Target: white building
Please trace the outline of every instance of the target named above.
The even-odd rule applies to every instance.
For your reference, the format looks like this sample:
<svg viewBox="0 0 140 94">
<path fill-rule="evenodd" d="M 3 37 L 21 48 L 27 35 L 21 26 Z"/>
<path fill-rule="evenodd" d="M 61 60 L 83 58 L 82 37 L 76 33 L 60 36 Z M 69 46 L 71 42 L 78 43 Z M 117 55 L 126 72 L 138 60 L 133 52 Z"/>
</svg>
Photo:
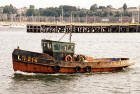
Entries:
<svg viewBox="0 0 140 94">
<path fill-rule="evenodd" d="M 4 13 L 3 12 L 3 7 L 0 7 L 0 14 Z"/>
<path fill-rule="evenodd" d="M 27 10 L 27 7 L 23 7 L 25 8 L 21 8 L 17 10 L 17 13 L 20 14 L 25 14 Z"/>
</svg>

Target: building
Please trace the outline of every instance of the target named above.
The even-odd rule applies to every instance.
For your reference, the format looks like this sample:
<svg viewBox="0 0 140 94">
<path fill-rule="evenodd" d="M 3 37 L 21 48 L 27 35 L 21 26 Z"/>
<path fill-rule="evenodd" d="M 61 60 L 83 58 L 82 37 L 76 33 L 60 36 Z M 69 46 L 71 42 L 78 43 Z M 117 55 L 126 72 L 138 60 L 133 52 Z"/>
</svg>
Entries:
<svg viewBox="0 0 140 94">
<path fill-rule="evenodd" d="M 137 12 L 138 11 L 138 7 L 128 7 L 127 10 L 129 12 Z"/>
<path fill-rule="evenodd" d="M 26 14 L 27 8 L 28 7 L 22 7 L 24 8 L 17 9 L 17 14 Z"/>
<path fill-rule="evenodd" d="M 4 13 L 3 12 L 3 7 L 0 7 L 0 14 Z"/>
<path fill-rule="evenodd" d="M 0 12 L 0 21 L 7 21 L 8 17 L 8 15 L 6 14 L 1 14 Z"/>
<path fill-rule="evenodd" d="M 113 12 L 115 12 L 119 11 L 119 10 L 115 8 L 111 8 L 112 13 Z"/>
</svg>

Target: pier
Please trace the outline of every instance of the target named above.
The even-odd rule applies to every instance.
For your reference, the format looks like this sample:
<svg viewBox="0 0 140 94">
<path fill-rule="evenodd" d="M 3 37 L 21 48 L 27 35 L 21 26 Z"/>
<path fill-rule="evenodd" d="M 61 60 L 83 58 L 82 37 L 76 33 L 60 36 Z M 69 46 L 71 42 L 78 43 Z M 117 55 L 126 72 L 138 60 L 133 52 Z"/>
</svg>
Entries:
<svg viewBox="0 0 140 94">
<path fill-rule="evenodd" d="M 27 32 L 36 33 L 70 33 L 68 32 L 77 33 L 139 33 L 140 31 L 140 24 L 128 24 L 130 23 L 125 24 L 121 24 L 117 23 L 119 24 L 115 23 L 117 24 L 27 24 Z"/>
</svg>

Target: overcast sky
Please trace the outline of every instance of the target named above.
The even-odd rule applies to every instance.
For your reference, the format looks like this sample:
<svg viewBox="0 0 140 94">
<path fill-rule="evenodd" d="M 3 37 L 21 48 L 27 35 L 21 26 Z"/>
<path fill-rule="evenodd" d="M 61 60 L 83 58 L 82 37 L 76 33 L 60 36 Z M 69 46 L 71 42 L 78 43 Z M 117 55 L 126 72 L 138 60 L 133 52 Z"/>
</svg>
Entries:
<svg viewBox="0 0 140 94">
<path fill-rule="evenodd" d="M 89 9 L 91 5 L 96 3 L 96 4 L 105 6 L 107 5 L 111 5 L 116 8 L 122 7 L 124 3 L 126 3 L 128 7 L 136 7 L 140 5 L 140 0 L 0 0 L 0 6 L 8 5 L 11 4 L 18 8 L 25 7 L 23 6 L 29 7 L 30 4 L 35 5 L 36 8 L 40 8 L 53 7 L 58 7 L 60 5 L 70 5 L 82 8 L 86 8 Z"/>
</svg>

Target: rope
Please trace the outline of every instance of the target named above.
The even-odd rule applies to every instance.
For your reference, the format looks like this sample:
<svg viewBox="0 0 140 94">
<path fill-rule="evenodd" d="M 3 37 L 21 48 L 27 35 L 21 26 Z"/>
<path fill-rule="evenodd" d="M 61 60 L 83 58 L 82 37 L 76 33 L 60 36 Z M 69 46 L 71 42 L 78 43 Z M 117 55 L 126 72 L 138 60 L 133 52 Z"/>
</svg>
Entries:
<svg viewBox="0 0 140 94">
<path fill-rule="evenodd" d="M 64 38 L 64 36 L 68 33 L 66 33 L 57 41 L 59 41 Z"/>
</svg>

